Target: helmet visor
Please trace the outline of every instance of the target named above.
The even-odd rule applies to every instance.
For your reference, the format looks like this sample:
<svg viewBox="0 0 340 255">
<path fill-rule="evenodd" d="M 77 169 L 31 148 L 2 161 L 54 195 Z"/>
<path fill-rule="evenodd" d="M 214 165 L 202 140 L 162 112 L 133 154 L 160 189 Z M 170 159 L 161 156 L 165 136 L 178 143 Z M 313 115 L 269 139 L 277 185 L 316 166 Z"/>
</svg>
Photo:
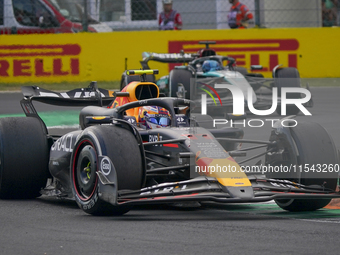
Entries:
<svg viewBox="0 0 340 255">
<path fill-rule="evenodd" d="M 152 117 L 148 118 L 148 121 L 154 124 L 163 126 L 164 127 L 169 126 L 170 124 L 170 119 L 167 117 Z"/>
</svg>

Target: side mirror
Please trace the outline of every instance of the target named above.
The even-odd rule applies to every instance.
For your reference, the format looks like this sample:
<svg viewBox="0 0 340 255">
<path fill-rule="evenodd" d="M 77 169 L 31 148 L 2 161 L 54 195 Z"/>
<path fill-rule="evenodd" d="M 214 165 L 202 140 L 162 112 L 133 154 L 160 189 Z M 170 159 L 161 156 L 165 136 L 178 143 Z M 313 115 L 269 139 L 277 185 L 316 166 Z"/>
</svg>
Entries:
<svg viewBox="0 0 340 255">
<path fill-rule="evenodd" d="M 261 65 L 251 65 L 251 70 L 262 70 L 263 68 L 263 66 Z"/>
</svg>

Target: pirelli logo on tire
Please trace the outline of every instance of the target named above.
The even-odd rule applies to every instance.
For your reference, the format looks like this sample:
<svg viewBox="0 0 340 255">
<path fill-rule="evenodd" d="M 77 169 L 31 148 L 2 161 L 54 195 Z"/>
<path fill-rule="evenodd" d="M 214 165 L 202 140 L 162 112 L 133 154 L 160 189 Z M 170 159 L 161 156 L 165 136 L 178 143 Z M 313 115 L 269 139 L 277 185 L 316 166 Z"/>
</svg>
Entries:
<svg viewBox="0 0 340 255">
<path fill-rule="evenodd" d="M 40 77 L 48 78 L 54 78 L 76 76 L 80 76 L 80 65 L 79 56 L 81 52 L 81 46 L 78 44 L 34 44 L 22 45 L 19 44 L 15 45 L 0 45 L 0 78 L 3 80 L 14 78 L 18 81 L 19 80 L 27 81 L 31 78 L 35 79 Z"/>
<path fill-rule="evenodd" d="M 212 38 L 207 38 L 211 41 L 217 42 L 209 47 L 214 49 L 218 55 L 223 55 L 231 57 L 235 59 L 238 66 L 242 66 L 249 69 L 251 65 L 263 65 L 263 70 L 253 70 L 253 72 L 259 72 L 265 74 L 270 74 L 275 66 L 282 64 L 285 66 L 298 68 L 298 58 L 301 57 L 298 53 L 300 45 L 299 41 L 294 38 L 280 39 L 241 39 L 219 40 L 215 40 Z M 179 52 L 182 50 L 187 53 L 195 53 L 204 48 L 202 44 L 198 41 L 169 41 L 169 52 Z M 170 66 L 171 70 L 174 66 Z"/>
</svg>

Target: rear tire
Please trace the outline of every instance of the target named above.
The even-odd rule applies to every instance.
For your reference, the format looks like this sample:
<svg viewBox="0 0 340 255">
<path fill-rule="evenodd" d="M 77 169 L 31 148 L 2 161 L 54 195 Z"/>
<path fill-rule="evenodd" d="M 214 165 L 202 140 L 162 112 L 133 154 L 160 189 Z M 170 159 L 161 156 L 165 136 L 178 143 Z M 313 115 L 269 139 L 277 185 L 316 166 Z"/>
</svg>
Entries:
<svg viewBox="0 0 340 255">
<path fill-rule="evenodd" d="M 309 164 L 309 166 L 320 164 L 334 165 L 339 163 L 338 154 L 332 139 L 325 129 L 320 125 L 316 123 L 299 123 L 298 126 L 291 128 L 291 133 L 299 153 L 298 161 L 298 165 L 302 165 Z M 275 201 L 278 206 L 285 210 L 292 211 L 313 211 L 325 207 L 332 199 L 279 199 Z M 327 188 L 335 190 L 337 185 L 338 176 L 338 172 L 328 173 L 321 173 L 308 171 L 302 171 L 301 176 L 300 183 L 306 185 L 318 185 Z"/>
<path fill-rule="evenodd" d="M 300 76 L 298 70 L 295 68 L 288 67 L 290 68 L 285 68 L 279 69 L 276 71 L 274 79 L 275 79 L 275 87 L 277 87 L 278 91 L 278 97 L 281 97 L 281 89 L 283 88 L 292 87 L 299 88 L 301 87 L 300 82 Z M 297 115 L 300 111 L 300 109 L 294 105 L 287 105 L 286 111 L 286 115 Z M 288 99 L 294 99 L 301 98 L 301 97 L 300 93 L 288 93 L 287 96 Z M 280 116 L 281 114 L 281 105 L 278 105 L 276 111 Z"/>
<path fill-rule="evenodd" d="M 72 189 L 77 202 L 80 208 L 85 212 L 94 215 L 122 215 L 130 210 L 132 206 L 116 206 L 102 200 L 98 194 L 98 185 L 99 179 L 96 173 L 99 168 L 98 156 L 101 150 L 102 155 L 108 156 L 111 160 L 116 170 L 118 190 L 140 190 L 145 177 L 142 170 L 142 156 L 136 139 L 132 132 L 126 129 L 116 126 L 91 126 L 85 130 L 76 144 L 73 151 L 71 167 Z"/>
<path fill-rule="evenodd" d="M 0 119 L 0 152 L 1 156 L 0 167 L 0 199 L 29 199 L 41 196 L 39 191 L 45 187 L 49 174 L 48 170 L 49 154 L 49 150 L 48 141 L 45 128 L 37 118 L 29 117 L 11 117 Z"/>
<path fill-rule="evenodd" d="M 172 97 L 177 97 L 176 91 L 177 92 L 178 90 L 178 83 L 182 83 L 186 91 L 185 99 L 190 99 L 190 79 L 194 77 L 193 76 L 192 74 L 189 70 L 183 69 L 174 69 L 170 72 L 169 77 L 169 96 Z"/>
</svg>

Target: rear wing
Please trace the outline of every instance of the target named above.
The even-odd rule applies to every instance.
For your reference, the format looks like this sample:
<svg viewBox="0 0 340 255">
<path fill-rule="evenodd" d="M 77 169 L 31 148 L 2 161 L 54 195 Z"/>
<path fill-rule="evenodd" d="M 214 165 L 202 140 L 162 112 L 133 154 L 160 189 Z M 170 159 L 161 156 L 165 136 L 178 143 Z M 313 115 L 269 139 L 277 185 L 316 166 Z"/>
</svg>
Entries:
<svg viewBox="0 0 340 255">
<path fill-rule="evenodd" d="M 39 119 L 44 127 L 47 134 L 48 132 L 47 127 L 43 121 L 38 114 L 32 102 L 32 101 L 36 101 L 48 104 L 62 106 L 72 106 L 77 107 L 95 105 L 101 106 L 105 105 L 109 105 L 118 96 L 126 96 L 121 93 L 112 91 L 98 88 L 96 82 L 91 82 L 88 88 L 82 88 L 76 89 L 66 92 L 56 92 L 48 90 L 35 86 L 25 86 L 21 87 L 24 98 L 20 102 L 22 108 L 24 112 L 27 117 L 34 117 Z"/>
<path fill-rule="evenodd" d="M 148 65 L 148 63 L 150 60 L 159 62 L 164 63 L 188 63 L 192 61 L 199 56 L 197 54 L 183 53 L 159 53 L 147 52 L 143 52 L 142 54 L 143 60 L 141 61 L 140 62 L 143 68 L 146 69 L 150 69 Z"/>
<path fill-rule="evenodd" d="M 105 105 L 109 105 L 115 98 L 115 92 L 110 90 L 103 89 L 97 88 L 96 82 L 92 82 L 88 88 L 80 88 L 76 89 L 66 92 L 56 92 L 48 90 L 35 86 L 25 86 L 21 87 L 22 92 L 24 96 L 23 100 L 28 101 L 36 101 L 44 103 L 53 105 L 66 106 L 73 106 L 77 107 L 81 106 L 98 105 L 102 106 Z"/>
</svg>

